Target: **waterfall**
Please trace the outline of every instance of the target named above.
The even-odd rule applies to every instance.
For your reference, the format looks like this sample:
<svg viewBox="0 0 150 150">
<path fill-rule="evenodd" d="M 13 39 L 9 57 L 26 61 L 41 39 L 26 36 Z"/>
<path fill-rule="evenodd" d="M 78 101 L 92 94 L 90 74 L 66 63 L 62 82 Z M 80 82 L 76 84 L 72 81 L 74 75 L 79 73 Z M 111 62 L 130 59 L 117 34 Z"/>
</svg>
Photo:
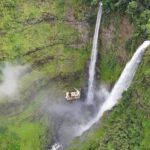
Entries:
<svg viewBox="0 0 150 150">
<path fill-rule="evenodd" d="M 104 112 L 110 110 L 117 104 L 118 100 L 122 97 L 122 93 L 127 90 L 130 85 L 132 81 L 138 66 L 142 59 L 144 54 L 149 45 L 150 47 L 150 41 L 145 41 L 136 51 L 131 59 L 127 64 L 124 69 L 119 79 L 116 83 L 110 94 L 106 100 L 102 105 L 98 113 L 90 122 L 85 125 L 80 126 L 80 131 L 78 132 L 78 136 L 82 135 L 85 131 L 86 131 L 95 123 L 99 121 L 99 120 L 102 116 Z"/>
<path fill-rule="evenodd" d="M 97 47 L 99 31 L 101 19 L 102 13 L 102 3 L 99 4 L 99 9 L 98 11 L 96 24 L 95 31 L 93 39 L 93 45 L 92 50 L 90 63 L 89 70 L 89 74 L 88 87 L 87 100 L 87 104 L 89 105 L 93 104 L 94 94 L 94 84 L 95 70 L 97 55 Z M 60 141 L 57 141 L 57 143 L 54 143 L 51 148 L 51 150 L 57 150 L 62 149 L 64 148 L 62 144 L 64 142 Z M 71 128 L 75 129 L 74 130 L 75 135 L 73 135 L 73 138 L 76 137 L 76 131 L 80 128 L 80 124 L 76 125 L 75 123 Z M 83 113 L 85 112 L 82 112 L 82 116 L 80 113 L 80 117 L 84 117 L 84 115 L 87 115 Z M 84 118 L 80 119 L 83 120 L 84 120 Z M 73 115 L 77 115 L 76 113 Z M 78 113 L 77 109 L 76 112 Z M 70 138 L 72 138 L 71 136 Z"/>
<path fill-rule="evenodd" d="M 89 70 L 89 74 L 88 87 L 87 100 L 87 104 L 93 104 L 94 94 L 94 82 L 95 74 L 95 70 L 97 55 L 97 48 L 98 38 L 100 25 L 102 13 L 102 3 L 99 4 L 99 9 L 98 11 L 96 24 L 94 36 L 93 41 L 93 45 L 92 50 L 90 63 Z"/>
</svg>

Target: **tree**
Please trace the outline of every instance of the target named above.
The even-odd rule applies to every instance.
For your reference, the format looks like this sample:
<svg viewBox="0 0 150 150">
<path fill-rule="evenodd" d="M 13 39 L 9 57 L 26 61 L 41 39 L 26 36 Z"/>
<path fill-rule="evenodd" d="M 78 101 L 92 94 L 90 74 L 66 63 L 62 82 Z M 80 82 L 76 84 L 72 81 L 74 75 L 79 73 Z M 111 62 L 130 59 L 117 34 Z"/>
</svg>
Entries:
<svg viewBox="0 0 150 150">
<path fill-rule="evenodd" d="M 132 21 L 133 20 L 136 18 L 138 11 L 138 3 L 135 1 L 131 1 L 133 2 L 130 2 L 127 9 L 127 13 L 128 13 Z"/>
</svg>

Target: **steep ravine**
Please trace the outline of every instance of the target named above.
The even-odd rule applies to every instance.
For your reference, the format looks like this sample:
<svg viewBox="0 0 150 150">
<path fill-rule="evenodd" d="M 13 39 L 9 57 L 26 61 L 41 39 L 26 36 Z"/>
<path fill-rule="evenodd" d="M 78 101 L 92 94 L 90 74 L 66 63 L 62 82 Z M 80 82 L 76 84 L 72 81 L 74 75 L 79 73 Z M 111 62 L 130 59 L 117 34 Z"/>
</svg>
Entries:
<svg viewBox="0 0 150 150">
<path fill-rule="evenodd" d="M 74 110 L 79 109 L 78 105 L 69 105 L 65 100 L 65 92 L 75 87 L 80 88 L 84 87 L 87 83 L 87 75 L 91 49 L 92 40 L 94 29 L 97 10 L 97 6 L 93 6 L 86 0 L 67 0 L 63 1 L 59 0 L 32 0 L 28 1 L 20 0 L 2 0 L 0 3 L 1 18 L 0 27 L 0 70 L 4 69 L 4 64 L 7 62 L 14 65 L 19 64 L 29 64 L 30 68 L 21 81 L 19 81 L 21 95 L 17 97 L 11 97 L 10 99 L 15 101 L 9 102 L 9 98 L 0 98 L 0 149 L 5 150 L 49 150 L 55 139 L 55 130 L 58 129 L 52 121 L 50 115 L 52 103 L 64 104 L 61 110 L 59 106 L 54 113 L 63 112 L 67 105 L 70 111 L 72 116 L 74 116 Z M 133 83 L 128 91 L 124 95 L 121 102 L 110 112 L 106 112 L 100 122 L 82 136 L 75 139 L 70 145 L 68 149 L 73 150 L 141 150 L 150 149 L 149 143 L 150 131 L 150 113 L 149 109 L 150 105 L 149 99 L 150 87 L 150 63 L 149 59 L 150 53 L 150 48 L 146 54 L 138 70 Z M 105 83 L 110 90 L 118 78 L 127 61 L 131 58 L 133 52 L 126 48 L 127 41 L 132 36 L 135 26 L 129 22 L 129 18 L 124 15 L 120 15 L 114 12 L 107 16 L 104 12 L 103 16 L 99 43 L 99 56 L 96 69 L 98 79 L 97 84 L 99 87 L 99 83 Z M 79 112 L 75 119 L 80 122 L 84 121 L 77 116 L 81 116 Z M 0 80 L 3 79 L 1 71 L 0 73 Z M 67 114 L 64 122 L 69 119 Z M 58 118 L 63 122 L 62 117 Z M 71 118 L 74 122 L 74 117 Z"/>
</svg>

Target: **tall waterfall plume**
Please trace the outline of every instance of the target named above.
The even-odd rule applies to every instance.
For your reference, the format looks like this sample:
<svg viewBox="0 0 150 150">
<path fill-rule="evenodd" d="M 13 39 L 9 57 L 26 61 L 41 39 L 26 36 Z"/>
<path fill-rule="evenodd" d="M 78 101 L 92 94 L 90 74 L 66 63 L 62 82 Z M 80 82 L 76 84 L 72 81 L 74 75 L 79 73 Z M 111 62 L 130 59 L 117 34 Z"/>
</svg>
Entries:
<svg viewBox="0 0 150 150">
<path fill-rule="evenodd" d="M 138 67 L 138 66 L 142 59 L 144 54 L 145 54 L 146 49 L 150 46 L 150 41 L 145 41 L 136 51 L 131 59 L 126 65 L 120 77 L 113 88 L 110 94 L 106 100 L 102 105 L 99 110 L 98 114 L 88 123 L 85 125 L 80 126 L 80 130 L 78 134 L 78 136 L 79 136 L 89 129 L 93 124 L 99 121 L 99 120 L 102 116 L 104 112 L 112 109 L 117 103 L 121 98 L 122 97 L 122 93 L 127 90 L 131 83 Z"/>
<path fill-rule="evenodd" d="M 94 83 L 95 73 L 95 69 L 97 57 L 97 52 L 98 38 L 100 25 L 102 13 L 102 4 L 100 1 L 99 8 L 97 16 L 97 20 L 96 23 L 94 36 L 93 41 L 93 45 L 92 50 L 90 63 L 89 70 L 89 74 L 88 87 L 87 100 L 87 104 L 93 104 L 94 94 Z"/>
</svg>

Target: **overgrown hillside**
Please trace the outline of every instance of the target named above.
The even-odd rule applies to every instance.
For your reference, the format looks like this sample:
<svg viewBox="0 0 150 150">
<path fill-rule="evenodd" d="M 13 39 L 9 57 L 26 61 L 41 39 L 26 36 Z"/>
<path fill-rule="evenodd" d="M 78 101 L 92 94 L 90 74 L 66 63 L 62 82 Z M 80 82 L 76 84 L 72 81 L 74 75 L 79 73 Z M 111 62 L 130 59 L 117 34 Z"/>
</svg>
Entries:
<svg viewBox="0 0 150 150">
<path fill-rule="evenodd" d="M 13 65 L 18 64 L 26 64 L 30 66 L 30 68 L 28 72 L 19 84 L 21 85 L 21 96 L 15 97 L 9 102 L 7 96 L 6 98 L 0 97 L 0 150 L 35 150 L 47 148 L 51 141 L 51 131 L 49 131 L 51 127 L 46 115 L 43 115 L 42 108 L 44 99 L 49 95 L 51 88 L 55 92 L 57 86 L 57 91 L 62 88 L 61 92 L 69 87 L 77 87 L 83 84 L 84 76 L 90 53 L 90 47 L 91 47 L 89 35 L 90 28 L 87 22 L 89 6 L 79 1 L 69 0 L 66 1 L 58 0 L 2 0 L 0 2 L 0 58 L 0 65 L 1 71 L 7 61 L 8 62 Z M 1 72 L 0 80 L 4 79 Z M 56 80 L 55 85 L 52 81 Z"/>
<path fill-rule="evenodd" d="M 18 0 L 20 1 L 12 0 L 2 0 L 0 3 L 1 18 L 0 29 L 0 47 L 1 51 L 0 58 L 1 62 L 4 61 L 14 61 L 17 63 L 27 63 L 31 64 L 34 69 L 39 69 L 52 78 L 62 78 L 71 74 L 73 75 L 78 72 L 83 72 L 86 64 L 89 57 L 89 27 L 86 21 L 86 13 L 88 12 L 88 8 L 84 3 L 72 1 L 60 1 L 62 0 L 54 1 L 48 0 L 40 1 L 42 0 L 33 1 L 35 0 L 30 1 Z"/>
<path fill-rule="evenodd" d="M 0 0 L 0 69 L 1 71 L 7 61 L 13 64 L 29 64 L 29 70 L 19 83 L 21 87 L 19 96 L 10 101 L 6 98 L 0 97 L 0 150 L 39 150 L 41 149 L 48 150 L 52 141 L 53 130 L 52 129 L 53 124 L 49 120 L 49 116 L 43 112 L 43 102 L 51 93 L 52 90 L 58 97 L 64 97 L 64 91 L 73 87 L 82 87 L 87 84 L 87 70 L 90 57 L 92 41 L 97 11 L 98 0 Z M 149 100 L 150 98 L 150 50 L 149 48 L 139 68 L 132 84 L 129 90 L 125 92 L 123 97 L 119 104 L 110 112 L 106 112 L 99 124 L 92 128 L 89 132 L 74 140 L 68 149 L 73 150 L 141 150 L 150 149 L 149 139 L 150 137 L 150 110 L 149 112 L 150 104 Z M 150 4 L 149 0 L 103 0 L 103 10 L 102 25 L 100 30 L 99 51 L 99 58 L 97 64 L 97 76 L 100 81 L 105 82 L 111 89 L 121 73 L 122 70 L 127 62 L 131 57 L 136 48 L 145 40 L 150 38 Z M 3 78 L 0 71 L 0 83 Z"/>
</svg>

